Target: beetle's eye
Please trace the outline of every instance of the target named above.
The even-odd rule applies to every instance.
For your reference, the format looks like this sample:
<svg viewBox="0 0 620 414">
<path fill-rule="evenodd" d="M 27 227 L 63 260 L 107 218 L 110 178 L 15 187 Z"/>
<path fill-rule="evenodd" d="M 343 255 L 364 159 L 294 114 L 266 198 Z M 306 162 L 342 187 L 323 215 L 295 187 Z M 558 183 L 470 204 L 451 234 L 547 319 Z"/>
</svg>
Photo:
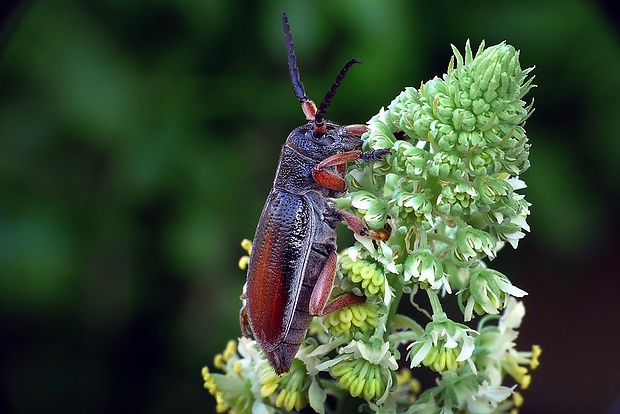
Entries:
<svg viewBox="0 0 620 414">
<path fill-rule="evenodd" d="M 319 145 L 324 146 L 331 145 L 334 141 L 334 137 L 330 134 L 322 133 L 318 133 L 313 131 L 309 131 L 307 135 L 308 138 L 313 142 Z"/>
</svg>

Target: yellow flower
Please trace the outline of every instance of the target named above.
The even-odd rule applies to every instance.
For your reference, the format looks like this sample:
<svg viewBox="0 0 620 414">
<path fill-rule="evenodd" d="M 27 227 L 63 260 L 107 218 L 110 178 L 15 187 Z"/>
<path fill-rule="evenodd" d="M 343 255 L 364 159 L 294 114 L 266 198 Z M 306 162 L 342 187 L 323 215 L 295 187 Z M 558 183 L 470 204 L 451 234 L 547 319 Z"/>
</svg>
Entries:
<svg viewBox="0 0 620 414">
<path fill-rule="evenodd" d="M 331 313 L 324 318 L 323 322 L 328 331 L 335 337 L 345 335 L 351 338 L 355 332 L 365 332 L 371 329 L 376 329 L 379 325 L 379 317 L 378 313 L 379 307 L 376 303 L 365 302 L 364 303 L 354 304 Z"/>
<path fill-rule="evenodd" d="M 252 247 L 252 243 L 251 241 L 247 239 L 243 239 L 241 243 L 241 247 L 249 254 L 242 256 L 239 260 L 238 265 L 241 270 L 246 270 L 249 263 L 250 256 Z"/>
<path fill-rule="evenodd" d="M 343 389 L 348 390 L 352 397 L 364 397 L 367 401 L 380 398 L 386 390 L 387 384 L 386 374 L 389 375 L 381 365 L 371 363 L 364 359 L 357 359 L 355 360 L 345 360 L 338 363 L 333 366 L 330 373 L 339 383 Z"/>
<path fill-rule="evenodd" d="M 385 288 L 385 276 L 379 264 L 375 262 L 363 259 L 358 259 L 354 261 L 347 255 L 342 255 L 340 258 L 340 270 L 350 281 L 356 284 L 360 284 L 366 296 L 383 295 Z"/>
<path fill-rule="evenodd" d="M 289 372 L 281 377 L 278 388 L 280 389 L 275 401 L 275 405 L 280 408 L 284 407 L 288 411 L 294 410 L 298 411 L 305 407 L 308 403 L 308 390 L 310 383 L 310 379 L 307 374 L 304 364 L 300 360 L 295 359 L 292 364 Z"/>
</svg>

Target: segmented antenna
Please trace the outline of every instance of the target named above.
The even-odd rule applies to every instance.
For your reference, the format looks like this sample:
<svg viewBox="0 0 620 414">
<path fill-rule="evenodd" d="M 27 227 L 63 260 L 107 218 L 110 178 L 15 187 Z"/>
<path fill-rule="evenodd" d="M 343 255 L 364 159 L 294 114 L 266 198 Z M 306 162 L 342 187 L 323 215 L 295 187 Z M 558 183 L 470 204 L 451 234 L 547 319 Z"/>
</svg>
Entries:
<svg viewBox="0 0 620 414">
<path fill-rule="evenodd" d="M 362 61 L 357 59 L 351 59 L 343 66 L 335 80 L 322 101 L 315 116 L 314 122 L 315 126 L 314 128 L 316 132 L 324 132 L 324 121 L 328 107 L 331 105 L 331 99 L 336 95 L 337 90 L 350 67 L 354 64 L 358 63 L 362 63 Z"/>
<path fill-rule="evenodd" d="M 322 101 L 318 110 L 315 105 L 306 95 L 305 89 L 300 77 L 300 73 L 297 64 L 289 22 L 286 14 L 282 11 L 281 15 L 285 37 L 287 48 L 289 75 L 292 83 L 294 94 L 302 105 L 302 109 L 308 120 L 313 122 L 313 133 L 317 137 L 325 133 L 326 127 L 324 122 L 327 110 L 331 103 L 332 98 L 334 97 L 345 75 L 351 66 L 356 63 L 362 63 L 357 59 L 352 59 L 347 62 L 340 71 L 338 75 Z"/>
<path fill-rule="evenodd" d="M 302 104 L 309 100 L 306 94 L 304 86 L 300 78 L 299 67 L 298 69 L 290 27 L 286 14 L 282 11 L 281 15 L 287 48 L 288 61 L 289 73 L 295 95 Z"/>
</svg>

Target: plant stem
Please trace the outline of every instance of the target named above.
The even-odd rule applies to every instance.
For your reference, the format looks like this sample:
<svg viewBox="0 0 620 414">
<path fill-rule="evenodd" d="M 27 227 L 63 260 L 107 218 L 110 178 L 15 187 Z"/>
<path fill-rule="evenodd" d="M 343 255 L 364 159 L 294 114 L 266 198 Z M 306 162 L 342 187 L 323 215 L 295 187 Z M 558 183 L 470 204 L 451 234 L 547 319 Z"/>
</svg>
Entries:
<svg viewBox="0 0 620 414">
<path fill-rule="evenodd" d="M 429 298 L 433 313 L 433 316 L 445 315 L 438 296 L 436 291 L 432 289 L 428 288 L 430 289 L 425 289 Z"/>
</svg>

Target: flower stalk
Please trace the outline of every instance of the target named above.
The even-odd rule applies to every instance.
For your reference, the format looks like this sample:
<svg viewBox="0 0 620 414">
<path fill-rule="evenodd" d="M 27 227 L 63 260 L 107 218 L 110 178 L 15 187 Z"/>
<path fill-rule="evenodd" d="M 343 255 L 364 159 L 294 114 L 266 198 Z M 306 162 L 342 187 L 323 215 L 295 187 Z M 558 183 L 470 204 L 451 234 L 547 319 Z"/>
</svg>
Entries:
<svg viewBox="0 0 620 414">
<path fill-rule="evenodd" d="M 522 100 L 532 87 L 531 68 L 520 69 L 519 52 L 505 42 L 486 48 L 483 42 L 474 54 L 468 41 L 463 55 L 455 47 L 446 74 L 421 84 L 419 88 L 408 87 L 368 122 L 369 132 L 363 136 L 363 150 L 390 149 L 390 154 L 376 163 L 357 163 L 350 165 L 345 175 L 350 193 L 334 202 L 363 218 L 371 229 L 389 228 L 392 234 L 386 242 L 355 235 L 356 242 L 339 254 L 335 294 L 351 291 L 366 296 L 366 300 L 315 320 L 288 373 L 277 377 L 252 339 L 241 338 L 215 359 L 215 366 L 222 374 L 203 369 L 204 385 L 217 400 L 217 411 L 273 413 L 311 408 L 320 414 L 347 407 L 377 412 L 434 413 L 511 413 L 523 404 L 522 391 L 530 385 L 531 371 L 539 365 L 540 348 L 535 346 L 529 351 L 516 351 L 517 332 L 525 312 L 524 304 L 516 299 L 527 295 L 502 273 L 488 266 L 506 243 L 515 248 L 528 231 L 529 204 L 519 191 L 526 186 L 519 176 L 529 168 L 529 143 L 524 126 L 534 107 Z M 426 368 L 437 374 L 436 385 L 422 391 L 416 375 Z M 457 302 L 460 313 L 447 315 L 444 304 Z M 416 302 L 416 292 L 426 291 L 428 306 Z M 482 317 L 474 328 L 464 324 L 478 317 Z M 404 299 L 409 297 L 409 315 L 398 313 L 407 307 Z M 251 245 L 244 240 L 243 248 L 251 255 Z M 247 266 L 247 255 L 239 263 L 240 267 Z M 328 396 L 339 400 L 333 404 Z"/>
</svg>

